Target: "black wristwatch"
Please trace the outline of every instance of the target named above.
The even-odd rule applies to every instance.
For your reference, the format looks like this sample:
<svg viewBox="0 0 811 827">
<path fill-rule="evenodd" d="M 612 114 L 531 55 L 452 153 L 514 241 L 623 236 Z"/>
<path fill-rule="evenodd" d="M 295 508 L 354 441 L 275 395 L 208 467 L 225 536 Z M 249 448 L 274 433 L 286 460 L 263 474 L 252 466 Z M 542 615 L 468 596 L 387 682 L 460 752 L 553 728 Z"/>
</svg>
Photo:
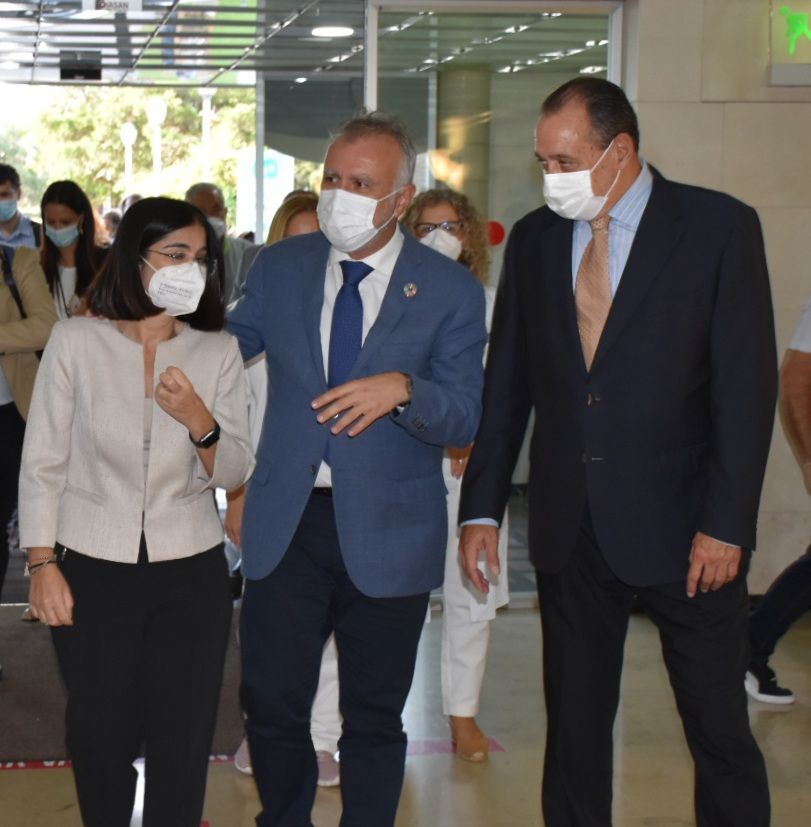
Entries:
<svg viewBox="0 0 811 827">
<path fill-rule="evenodd" d="M 216 444 L 220 437 L 220 425 L 215 421 L 215 427 L 202 436 L 198 440 L 194 440 L 190 432 L 189 437 L 192 443 L 198 448 L 209 448 Z"/>
</svg>

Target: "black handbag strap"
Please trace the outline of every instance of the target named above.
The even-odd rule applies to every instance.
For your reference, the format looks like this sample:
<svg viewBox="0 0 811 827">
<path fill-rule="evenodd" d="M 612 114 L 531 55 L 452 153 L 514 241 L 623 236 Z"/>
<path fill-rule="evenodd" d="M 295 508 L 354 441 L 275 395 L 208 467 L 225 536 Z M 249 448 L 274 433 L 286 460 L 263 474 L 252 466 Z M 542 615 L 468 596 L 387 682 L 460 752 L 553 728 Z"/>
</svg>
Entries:
<svg viewBox="0 0 811 827">
<path fill-rule="evenodd" d="M 4 245 L 0 245 L 0 251 L 2 251 L 3 272 L 5 284 L 9 289 L 23 319 L 27 318 L 23 305 L 21 296 L 17 285 L 13 275 L 13 266 L 14 248 Z"/>
</svg>

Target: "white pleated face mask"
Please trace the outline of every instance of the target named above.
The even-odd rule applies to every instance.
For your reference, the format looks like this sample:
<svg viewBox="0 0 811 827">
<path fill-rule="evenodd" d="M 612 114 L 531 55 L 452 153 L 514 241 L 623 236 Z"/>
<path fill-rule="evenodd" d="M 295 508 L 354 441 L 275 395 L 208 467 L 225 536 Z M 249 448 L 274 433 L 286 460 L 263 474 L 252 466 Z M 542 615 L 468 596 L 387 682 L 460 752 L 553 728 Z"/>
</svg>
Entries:
<svg viewBox="0 0 811 827">
<path fill-rule="evenodd" d="M 144 258 L 143 260 L 154 272 L 146 291 L 154 305 L 164 309 L 169 316 L 178 316 L 193 313 L 198 306 L 206 285 L 206 275 L 198 261 L 190 261 L 156 269 Z"/>
<path fill-rule="evenodd" d="M 420 239 L 421 243 L 455 261 L 459 259 L 463 246 L 462 241 L 451 233 L 439 227 L 437 227 Z"/>
<path fill-rule="evenodd" d="M 599 196 L 593 193 L 591 174 L 599 166 L 614 143 L 613 139 L 591 169 L 561 173 L 544 173 L 543 182 L 543 193 L 546 204 L 552 211 L 566 219 L 590 221 L 600 214 L 606 203 L 609 195 L 619 178 L 620 172 L 619 168 L 611 186 L 605 195 Z"/>
<path fill-rule="evenodd" d="M 394 212 L 379 228 L 374 225 L 374 216 L 378 204 L 400 192 L 404 187 L 400 187 L 381 199 L 375 199 L 350 192 L 340 188 L 322 190 L 318 202 L 317 213 L 321 230 L 333 247 L 344 253 L 351 253 L 364 247 L 395 218 Z"/>
</svg>

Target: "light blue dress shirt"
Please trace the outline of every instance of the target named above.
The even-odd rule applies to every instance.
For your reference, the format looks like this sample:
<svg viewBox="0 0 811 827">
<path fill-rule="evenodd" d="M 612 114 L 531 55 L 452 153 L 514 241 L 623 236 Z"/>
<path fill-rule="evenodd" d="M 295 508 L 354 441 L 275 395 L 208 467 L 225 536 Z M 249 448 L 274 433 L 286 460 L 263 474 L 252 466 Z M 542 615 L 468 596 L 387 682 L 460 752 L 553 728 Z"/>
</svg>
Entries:
<svg viewBox="0 0 811 827">
<path fill-rule="evenodd" d="M 647 163 L 643 161 L 641 171 L 633 183 L 608 213 L 611 219 L 609 226 L 609 269 L 612 297 L 615 295 L 629 256 L 630 251 L 638 227 L 652 190 L 653 178 Z M 574 227 L 572 250 L 572 285 L 573 291 L 580 263 L 585 250 L 592 237 L 592 233 L 589 221 L 577 220 Z"/>
<path fill-rule="evenodd" d="M 38 246 L 35 239 L 32 222 L 26 215 L 20 213 L 20 219 L 14 231 L 8 236 L 0 229 L 0 244 L 12 247 L 28 247 L 36 249 Z"/>
</svg>

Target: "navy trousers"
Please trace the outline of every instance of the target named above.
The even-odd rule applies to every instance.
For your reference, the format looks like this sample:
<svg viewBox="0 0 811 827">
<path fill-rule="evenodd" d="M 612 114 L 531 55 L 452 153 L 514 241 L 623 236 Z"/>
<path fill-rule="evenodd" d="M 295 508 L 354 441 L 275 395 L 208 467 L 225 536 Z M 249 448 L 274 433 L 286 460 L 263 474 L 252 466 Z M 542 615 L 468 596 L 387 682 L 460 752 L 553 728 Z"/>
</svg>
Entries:
<svg viewBox="0 0 811 827">
<path fill-rule="evenodd" d="M 613 725 L 619 701 L 624 641 L 635 595 L 659 631 L 664 659 L 695 767 L 695 806 L 697 827 L 769 827 L 770 805 L 764 761 L 750 731 L 744 677 L 748 657 L 746 564 L 735 580 L 717 591 L 686 597 L 686 581 L 638 588 L 619 581 L 605 562 L 586 511 L 574 553 L 565 568 L 556 574 L 537 574 L 543 634 L 544 679 L 548 724 L 543 786 L 543 811 L 547 827 L 609 827 L 612 823 Z"/>
<path fill-rule="evenodd" d="M 317 782 L 317 763 L 310 735 L 310 713 L 317 686 L 323 644 L 334 629 L 338 655 L 341 711 L 344 729 L 339 742 L 343 812 L 340 827 L 389 827 L 394 823 L 403 781 L 406 745 L 401 716 L 412 681 L 418 644 L 425 618 L 429 594 L 390 598 L 372 598 L 360 593 L 347 576 L 339 545 L 331 495 L 312 494 L 291 544 L 277 568 L 263 580 L 246 580 L 241 617 L 243 676 L 241 695 L 254 775 L 263 809 L 256 822 L 261 827 L 310 827 Z"/>
<path fill-rule="evenodd" d="M 778 641 L 796 620 L 811 609 L 811 545 L 803 555 L 783 571 L 770 587 L 750 617 L 749 630 L 752 662 L 765 665 L 772 654 Z"/>
</svg>

